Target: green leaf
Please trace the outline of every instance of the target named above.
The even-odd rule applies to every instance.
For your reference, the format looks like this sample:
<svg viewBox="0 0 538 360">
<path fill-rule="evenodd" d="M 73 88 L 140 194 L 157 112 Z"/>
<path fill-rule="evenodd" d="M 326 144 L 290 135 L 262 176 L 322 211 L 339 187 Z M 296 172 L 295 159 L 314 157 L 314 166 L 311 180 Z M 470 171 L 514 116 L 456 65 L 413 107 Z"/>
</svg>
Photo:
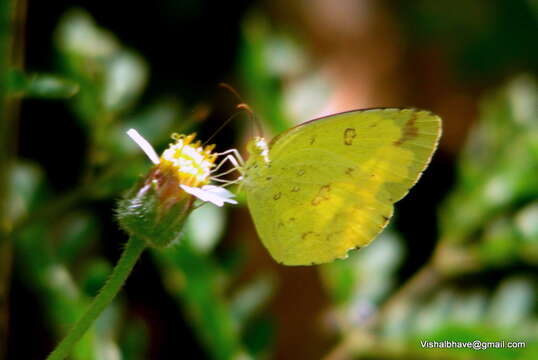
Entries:
<svg viewBox="0 0 538 360">
<path fill-rule="evenodd" d="M 511 221 L 511 219 L 505 217 L 501 217 L 486 225 L 483 238 L 480 247 L 480 256 L 485 263 L 497 265 L 510 263 L 517 253 L 519 245 L 518 242 L 518 234 Z"/>
<path fill-rule="evenodd" d="M 90 297 L 96 296 L 103 285 L 112 272 L 113 268 L 111 264 L 107 260 L 95 257 L 91 258 L 87 264 L 85 264 L 82 276 L 80 281 L 82 290 Z"/>
<path fill-rule="evenodd" d="M 248 283 L 237 291 L 232 298 L 231 303 L 231 310 L 238 324 L 243 327 L 245 323 L 259 311 L 269 300 L 275 289 L 275 280 L 268 274 L 261 274 L 252 281 Z"/>
<path fill-rule="evenodd" d="M 124 330 L 121 334 L 121 352 L 124 359 L 135 360 L 145 360 L 149 358 L 148 349 L 149 346 L 150 332 L 146 323 L 138 317 L 129 316 L 126 320 Z"/>
<path fill-rule="evenodd" d="M 39 167 L 33 164 L 26 162 L 18 162 L 13 168 L 10 174 L 10 197 L 8 201 L 7 213 L 11 221 L 15 221 L 24 216 L 28 215 L 37 205 L 44 195 L 44 175 Z"/>
<path fill-rule="evenodd" d="M 91 213 L 85 212 L 71 212 L 60 218 L 54 227 L 57 241 L 57 254 L 60 260 L 66 264 L 70 264 L 77 261 L 78 257 L 98 238 L 99 224 L 96 218 Z"/>
<path fill-rule="evenodd" d="M 205 204 L 193 212 L 188 218 L 185 224 L 185 229 L 188 234 L 191 244 L 195 250 L 201 253 L 206 253 L 211 252 L 221 237 L 225 227 L 225 209 L 209 204 Z"/>
<path fill-rule="evenodd" d="M 459 242 L 467 241 L 488 220 L 510 210 L 513 205 L 528 202 L 538 197 L 538 187 L 535 179 L 538 172 L 538 124 L 535 120 L 538 116 L 538 92 L 536 82 L 527 77 L 516 79 L 500 90 L 486 98 L 483 103 L 479 122 L 471 133 L 465 148 L 459 160 L 459 178 L 454 190 L 441 209 L 441 229 L 444 238 Z"/>
<path fill-rule="evenodd" d="M 18 70 L 12 70 L 10 73 L 10 90 L 14 95 L 32 98 L 60 99 L 69 98 L 77 94 L 79 90 L 79 86 L 77 82 L 55 74 L 36 73 L 28 74 Z"/>
<path fill-rule="evenodd" d="M 531 280 L 521 277 L 512 277 L 502 281 L 492 299 L 489 311 L 488 317 L 490 321 L 500 327 L 510 329 L 518 328 L 523 329 L 527 321 L 530 330 L 531 326 L 531 320 L 537 321 L 538 319 L 532 317 L 532 312 L 536 304 L 536 286 L 533 286 Z"/>
<path fill-rule="evenodd" d="M 538 202 L 534 202 L 529 205 L 525 207 L 518 212 L 515 217 L 515 221 L 517 228 L 525 241 L 532 243 L 538 243 Z"/>
<path fill-rule="evenodd" d="M 334 262 L 320 267 L 323 283 L 330 295 L 337 304 L 356 304 L 377 303 L 386 295 L 393 285 L 392 280 L 393 275 L 403 258 L 403 248 L 399 238 L 392 232 L 386 229 L 375 242 L 368 246 L 351 252 L 347 259 Z"/>
<path fill-rule="evenodd" d="M 243 41 L 241 50 L 240 67 L 242 75 L 242 81 L 248 94 L 247 102 L 252 102 L 252 106 L 271 127 L 273 131 L 277 133 L 285 130 L 290 127 L 291 123 L 285 118 L 283 110 L 282 91 L 281 81 L 278 74 L 273 72 L 274 68 L 269 65 L 268 57 L 269 53 L 267 46 L 272 36 L 268 21 L 264 17 L 256 13 L 252 13 L 243 24 Z"/>
<path fill-rule="evenodd" d="M 154 251 L 155 258 L 158 264 L 168 292 L 180 301 L 197 335 L 204 346 L 213 359 L 231 359 L 245 356 L 240 341 L 240 335 L 237 323 L 231 313 L 230 307 L 224 297 L 222 286 L 224 274 L 210 257 L 201 254 L 193 249 L 188 238 L 184 237 L 179 245 L 171 247 L 162 251 Z"/>
<path fill-rule="evenodd" d="M 103 127 L 109 126 L 117 113 L 125 111 L 132 107 L 144 89 L 148 78 L 148 69 L 144 60 L 135 52 L 127 49 L 108 31 L 98 26 L 90 15 L 82 10 L 71 10 L 64 15 L 57 28 L 55 44 L 58 50 L 62 74 L 77 81 L 80 85 L 81 91 L 73 103 L 75 111 L 88 127 L 101 131 L 96 136 L 98 140 L 104 137 Z"/>
<path fill-rule="evenodd" d="M 103 101 L 106 111 L 116 112 L 124 110 L 133 105 L 146 86 L 148 75 L 147 65 L 141 56 L 131 51 L 124 50 L 116 52 L 106 63 L 104 78 Z"/>
</svg>

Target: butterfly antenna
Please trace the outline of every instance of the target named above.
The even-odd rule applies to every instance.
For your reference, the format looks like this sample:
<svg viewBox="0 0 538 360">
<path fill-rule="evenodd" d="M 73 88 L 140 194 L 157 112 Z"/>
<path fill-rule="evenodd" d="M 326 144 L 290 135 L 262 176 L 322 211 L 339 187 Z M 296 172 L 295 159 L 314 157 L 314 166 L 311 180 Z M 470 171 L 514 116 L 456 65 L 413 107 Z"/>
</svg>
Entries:
<svg viewBox="0 0 538 360">
<path fill-rule="evenodd" d="M 262 129 L 261 124 L 259 120 L 254 113 L 248 104 L 244 103 L 237 104 L 237 108 L 246 111 L 249 117 L 254 123 L 256 127 L 258 137 L 262 135 Z"/>
<path fill-rule="evenodd" d="M 243 99 L 235 89 L 230 85 L 226 83 L 222 82 L 223 83 L 219 83 L 219 86 L 224 88 L 231 92 L 240 102 L 235 108 L 240 109 L 246 111 L 251 121 L 253 121 L 255 124 L 258 136 L 261 136 L 263 133 L 261 123 L 251 108 Z"/>
<path fill-rule="evenodd" d="M 238 115 L 241 113 L 239 112 L 236 113 L 232 115 L 225 121 L 222 124 L 207 140 L 203 143 L 203 147 L 204 146 L 212 139 L 228 124 Z"/>
</svg>

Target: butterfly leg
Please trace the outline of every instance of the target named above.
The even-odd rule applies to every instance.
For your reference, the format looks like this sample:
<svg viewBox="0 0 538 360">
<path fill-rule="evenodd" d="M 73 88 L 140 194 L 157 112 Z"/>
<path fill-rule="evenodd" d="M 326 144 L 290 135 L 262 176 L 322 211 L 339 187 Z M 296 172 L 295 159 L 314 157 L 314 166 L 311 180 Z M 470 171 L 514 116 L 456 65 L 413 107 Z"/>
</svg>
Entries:
<svg viewBox="0 0 538 360">
<path fill-rule="evenodd" d="M 239 152 L 235 149 L 231 149 L 221 153 L 217 153 L 217 155 L 226 155 L 216 166 L 211 172 L 212 174 L 218 171 L 223 165 L 227 160 L 232 164 L 232 168 L 215 176 L 212 176 L 210 179 L 215 182 L 222 183 L 223 187 L 231 185 L 241 181 L 243 179 L 243 175 L 242 168 L 244 164 L 244 161 Z M 233 180 L 226 180 L 219 178 L 230 173 L 235 171 L 239 171 L 240 175 L 237 179 Z"/>
<path fill-rule="evenodd" d="M 222 159 L 210 172 L 211 174 L 215 173 L 220 170 L 221 167 L 228 161 L 232 162 L 230 159 L 234 157 L 232 155 L 228 155 Z M 231 170 L 235 170 L 235 166 L 234 168 Z"/>
<path fill-rule="evenodd" d="M 230 149 L 221 153 L 216 153 L 216 155 L 223 155 L 232 154 L 240 165 L 242 166 L 246 163 L 237 149 Z"/>
<path fill-rule="evenodd" d="M 222 172 L 217 175 L 211 178 L 219 178 L 223 176 L 233 172 L 235 171 L 239 171 L 239 167 L 238 169 L 235 165 L 230 169 L 229 169 L 224 172 Z M 211 173 L 213 173 L 212 171 Z M 230 161 L 231 163 L 231 160 Z"/>
<path fill-rule="evenodd" d="M 223 184 L 222 187 L 224 187 L 235 184 L 241 181 L 242 181 L 242 177 L 240 177 L 234 180 L 227 180 L 211 178 L 212 181 L 221 183 Z"/>
<path fill-rule="evenodd" d="M 219 176 L 227 174 L 235 170 L 239 171 L 242 175 L 242 170 L 241 170 L 245 163 L 239 152 L 235 149 L 231 149 L 221 153 L 217 153 L 217 155 L 228 155 L 223 159 L 222 159 L 210 173 L 214 173 L 218 171 L 228 159 L 233 166 L 232 169 L 224 173 L 217 175 Z"/>
<path fill-rule="evenodd" d="M 235 184 L 242 181 L 243 180 L 243 176 L 242 175 L 238 177 L 234 180 L 230 180 L 220 179 L 219 176 L 221 176 L 231 172 L 235 170 L 237 170 L 237 168 L 233 168 L 215 177 L 211 177 L 210 179 L 215 182 L 221 183 L 222 185 L 222 187 L 227 187 L 227 186 Z"/>
<path fill-rule="evenodd" d="M 219 174 L 216 176 L 212 176 L 210 179 L 215 182 L 223 183 L 223 187 L 231 185 L 239 182 L 243 180 L 242 169 L 237 160 L 231 155 L 229 155 L 222 161 L 227 160 L 231 162 L 233 166 L 232 168 L 224 172 Z M 229 180 L 221 179 L 220 177 L 228 174 L 237 170 L 241 175 L 234 180 Z"/>
<path fill-rule="evenodd" d="M 242 172 L 241 167 L 237 161 L 232 155 L 228 155 L 225 159 L 223 159 L 211 173 L 216 173 L 214 172 L 218 171 L 221 166 L 226 160 L 230 161 L 231 164 L 232 162 L 232 168 L 220 173 L 219 174 L 215 176 L 211 176 L 211 179 L 216 181 L 219 182 L 224 182 L 224 180 L 220 179 L 221 177 L 226 175 L 235 171 L 238 171 L 240 174 L 239 179 L 242 179 Z"/>
</svg>

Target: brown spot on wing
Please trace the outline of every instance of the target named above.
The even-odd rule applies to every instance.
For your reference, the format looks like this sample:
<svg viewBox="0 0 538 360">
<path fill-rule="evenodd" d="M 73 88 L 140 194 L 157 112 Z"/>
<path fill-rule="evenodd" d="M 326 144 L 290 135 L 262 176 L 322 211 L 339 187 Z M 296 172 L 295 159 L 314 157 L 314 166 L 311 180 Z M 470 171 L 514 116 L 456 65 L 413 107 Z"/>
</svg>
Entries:
<svg viewBox="0 0 538 360">
<path fill-rule="evenodd" d="M 353 141 L 353 139 L 357 136 L 355 128 L 346 128 L 346 129 L 344 132 L 344 144 L 347 145 L 352 145 Z"/>
<path fill-rule="evenodd" d="M 326 241 L 330 242 L 334 238 L 339 236 L 342 232 L 343 231 L 335 231 L 337 232 L 332 232 L 326 235 Z"/>
<path fill-rule="evenodd" d="M 381 229 L 383 228 L 388 224 L 390 217 L 385 215 L 381 215 L 382 221 L 382 223 L 378 225 Z"/>
<path fill-rule="evenodd" d="M 408 141 L 418 136 L 418 128 L 416 127 L 417 113 L 413 112 L 411 116 L 407 122 L 405 123 L 403 128 L 401 137 L 397 140 L 393 142 L 393 145 L 397 146 L 401 146 L 404 142 Z"/>
<path fill-rule="evenodd" d="M 319 205 L 321 202 L 329 199 L 329 193 L 331 189 L 331 188 L 330 184 L 327 184 L 320 187 L 318 193 L 311 202 L 313 206 Z"/>
<path fill-rule="evenodd" d="M 304 232 L 301 236 L 302 239 L 306 241 L 309 240 L 313 240 L 320 237 L 320 234 L 316 232 L 310 231 L 306 232 Z"/>
</svg>

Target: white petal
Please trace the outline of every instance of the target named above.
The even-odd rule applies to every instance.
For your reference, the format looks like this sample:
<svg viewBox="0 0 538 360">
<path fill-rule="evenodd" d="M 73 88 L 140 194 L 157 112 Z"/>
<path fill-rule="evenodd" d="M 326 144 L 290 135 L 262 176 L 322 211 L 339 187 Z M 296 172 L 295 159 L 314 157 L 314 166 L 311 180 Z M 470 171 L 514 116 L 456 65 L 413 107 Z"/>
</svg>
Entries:
<svg viewBox="0 0 538 360">
<path fill-rule="evenodd" d="M 208 193 L 204 191 L 200 188 L 187 186 L 185 185 L 180 185 L 181 188 L 186 192 L 192 195 L 193 195 L 203 201 L 209 201 L 207 195 Z M 215 205 L 222 206 L 222 204 L 221 204 L 217 204 Z"/>
<path fill-rule="evenodd" d="M 206 191 L 207 191 L 224 198 L 229 199 L 235 197 L 235 194 L 222 187 L 213 185 L 205 185 L 201 188 Z"/>
<path fill-rule="evenodd" d="M 191 187 L 184 185 L 179 186 L 186 192 L 199 198 L 200 200 L 210 202 L 218 206 L 222 206 L 226 203 L 237 204 L 237 201 L 227 198 L 230 196 L 228 191 L 226 189 L 226 194 L 225 196 L 215 193 L 218 192 L 224 194 L 220 191 L 214 189 L 210 189 L 210 191 L 206 190 L 202 188 L 195 187 Z"/>
<path fill-rule="evenodd" d="M 145 152 L 145 153 L 154 164 L 158 164 L 159 162 L 159 156 L 149 142 L 143 137 L 134 129 L 130 129 L 126 132 L 137 145 Z"/>
</svg>

